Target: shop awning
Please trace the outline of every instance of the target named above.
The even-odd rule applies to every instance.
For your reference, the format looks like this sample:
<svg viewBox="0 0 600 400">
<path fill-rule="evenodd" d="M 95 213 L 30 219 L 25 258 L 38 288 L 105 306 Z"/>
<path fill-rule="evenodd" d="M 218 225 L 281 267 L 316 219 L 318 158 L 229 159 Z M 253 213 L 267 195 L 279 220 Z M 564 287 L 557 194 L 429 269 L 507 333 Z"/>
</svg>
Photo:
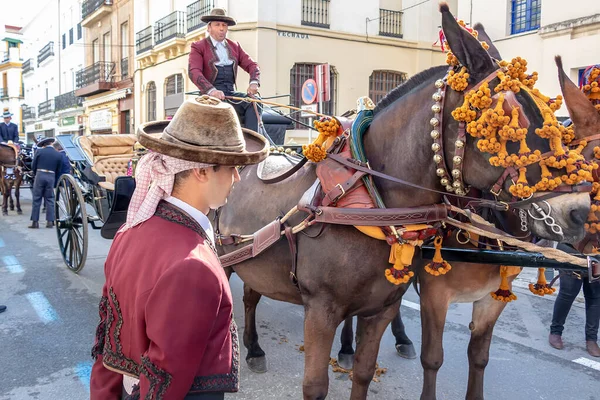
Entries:
<svg viewBox="0 0 600 400">
<path fill-rule="evenodd" d="M 127 89 L 121 89 L 106 95 L 88 101 L 84 101 L 83 104 L 84 107 L 89 107 L 125 98 L 127 95 Z"/>
</svg>

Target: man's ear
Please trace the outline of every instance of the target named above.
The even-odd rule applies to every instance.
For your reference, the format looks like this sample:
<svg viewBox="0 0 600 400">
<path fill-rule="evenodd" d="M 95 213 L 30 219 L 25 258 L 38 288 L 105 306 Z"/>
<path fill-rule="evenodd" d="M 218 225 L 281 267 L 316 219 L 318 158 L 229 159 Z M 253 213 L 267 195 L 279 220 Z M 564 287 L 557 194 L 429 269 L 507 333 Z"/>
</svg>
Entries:
<svg viewBox="0 0 600 400">
<path fill-rule="evenodd" d="M 209 175 L 208 168 L 194 168 L 192 171 L 193 176 L 201 182 L 205 182 L 209 179 Z"/>
</svg>

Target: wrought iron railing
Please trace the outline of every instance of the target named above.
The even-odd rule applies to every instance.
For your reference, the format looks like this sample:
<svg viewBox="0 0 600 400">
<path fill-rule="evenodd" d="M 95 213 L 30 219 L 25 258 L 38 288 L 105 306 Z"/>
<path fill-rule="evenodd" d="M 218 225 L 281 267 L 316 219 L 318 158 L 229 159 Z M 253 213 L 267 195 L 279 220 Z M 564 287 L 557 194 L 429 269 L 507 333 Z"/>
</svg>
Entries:
<svg viewBox="0 0 600 400">
<path fill-rule="evenodd" d="M 115 62 L 97 62 L 81 70 L 76 73 L 76 88 L 79 89 L 95 83 L 104 82 L 113 82 L 114 78 Z"/>
<path fill-rule="evenodd" d="M 319 27 L 326 28 L 330 28 L 329 18 L 329 14 L 330 0 L 302 0 L 302 17 L 301 24 L 303 25 Z"/>
<path fill-rule="evenodd" d="M 114 1 L 110 0 L 85 0 L 82 4 L 82 19 L 84 19 L 98 9 L 104 5 L 112 5 Z"/>
<path fill-rule="evenodd" d="M 55 110 L 58 111 L 70 108 L 78 107 L 82 106 L 83 98 L 75 96 L 75 91 L 72 91 L 55 97 L 54 102 L 55 100 Z"/>
<path fill-rule="evenodd" d="M 402 17 L 403 13 L 400 11 L 396 11 L 384 9 L 380 9 L 379 28 L 379 35 L 384 36 L 403 38 L 402 29 Z"/>
<path fill-rule="evenodd" d="M 0 98 L 4 99 L 9 97 L 8 94 L 8 88 L 0 88 Z"/>
<path fill-rule="evenodd" d="M 190 32 L 194 30 L 198 29 L 206 25 L 206 22 L 201 21 L 201 17 L 210 13 L 210 12 L 214 7 L 214 0 L 199 0 L 187 6 L 187 31 Z"/>
<path fill-rule="evenodd" d="M 179 11 L 175 11 L 167 16 L 155 22 L 154 27 L 154 39 L 156 44 L 162 43 L 173 38 L 184 38 L 186 30 L 185 27 L 186 19 L 185 12 Z"/>
<path fill-rule="evenodd" d="M 35 119 L 36 117 L 36 107 L 23 107 L 22 110 L 22 116 L 23 120 Z"/>
<path fill-rule="evenodd" d="M 41 116 L 54 112 L 54 99 L 50 99 L 39 104 L 38 107 L 38 116 Z"/>
<path fill-rule="evenodd" d="M 54 47 L 53 49 L 54 43 L 55 42 L 51 41 L 41 49 L 39 53 L 38 52 L 37 63 L 38 67 L 39 67 L 41 63 L 47 59 L 52 56 L 54 56 Z"/>
<path fill-rule="evenodd" d="M 152 49 L 153 45 L 153 26 L 149 26 L 141 31 L 136 33 L 136 54 L 139 54 L 148 50 Z"/>
<path fill-rule="evenodd" d="M 22 73 L 25 74 L 29 72 L 34 70 L 34 66 L 33 61 L 32 59 L 29 59 L 23 63 L 22 66 Z"/>
<path fill-rule="evenodd" d="M 2 60 L 1 63 L 6 63 L 10 61 L 10 57 L 9 52 L 4 52 L 0 54 L 1 57 L 0 58 Z"/>
<path fill-rule="evenodd" d="M 121 78 L 122 80 L 127 79 L 129 75 L 129 70 L 128 72 L 129 66 L 128 58 L 126 57 L 122 59 L 121 60 L 120 66 L 121 70 Z"/>
</svg>

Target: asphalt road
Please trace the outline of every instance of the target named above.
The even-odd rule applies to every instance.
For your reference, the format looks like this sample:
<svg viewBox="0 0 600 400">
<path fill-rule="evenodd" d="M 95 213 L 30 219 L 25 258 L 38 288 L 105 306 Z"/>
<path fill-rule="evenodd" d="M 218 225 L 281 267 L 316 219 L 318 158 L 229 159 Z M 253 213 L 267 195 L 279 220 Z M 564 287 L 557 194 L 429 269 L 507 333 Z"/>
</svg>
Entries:
<svg viewBox="0 0 600 400">
<path fill-rule="evenodd" d="M 87 265 L 79 275 L 73 274 L 63 265 L 54 229 L 27 230 L 31 205 L 28 189 L 24 190 L 23 217 L 13 212 L 7 217 L 0 217 L 0 304 L 8 305 L 8 310 L 0 316 L 0 400 L 41 399 L 88 399 L 91 359 L 90 352 L 98 316 L 97 307 L 103 281 L 103 264 L 111 242 L 101 238 L 98 231 L 90 231 L 90 246 Z M 600 360 L 594 360 L 585 352 L 583 303 L 576 303 L 571 311 L 564 336 L 566 348 L 560 352 L 547 346 L 548 325 L 551 318 L 553 299 L 536 297 L 517 287 L 518 301 L 510 303 L 498 322 L 493 340 L 490 361 L 486 371 L 486 399 L 553 399 L 600 400 Z M 250 372 L 242 361 L 241 391 L 237 394 L 225 396 L 230 399 L 302 399 L 303 355 L 298 349 L 303 342 L 303 311 L 301 307 L 264 299 L 258 308 L 257 321 L 261 343 L 268 357 L 270 371 L 260 375 Z M 455 304 L 449 312 L 444 336 L 445 362 L 438 375 L 438 394 L 440 399 L 464 399 L 467 380 L 467 349 L 471 308 L 470 304 Z M 393 337 L 389 329 L 383 339 L 378 360 L 380 367 L 387 368 L 387 373 L 370 385 L 370 399 L 419 399 L 422 383 L 422 371 L 419 360 L 405 360 L 396 355 Z M 407 331 L 420 352 L 420 323 L 418 297 L 411 289 L 403 303 L 403 316 Z M 351 383 L 346 375 L 330 371 L 329 399 L 345 399 L 349 397 Z M 242 284 L 235 276 L 232 281 L 236 320 L 241 330 L 243 323 Z M 331 352 L 334 358 L 340 345 L 336 342 Z"/>
</svg>

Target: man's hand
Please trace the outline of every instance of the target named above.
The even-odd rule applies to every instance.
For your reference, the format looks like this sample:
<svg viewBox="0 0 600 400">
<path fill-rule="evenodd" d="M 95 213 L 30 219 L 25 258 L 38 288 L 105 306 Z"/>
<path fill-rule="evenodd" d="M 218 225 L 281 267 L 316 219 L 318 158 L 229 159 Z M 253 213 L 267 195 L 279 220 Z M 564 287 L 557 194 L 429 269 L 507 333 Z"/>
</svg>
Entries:
<svg viewBox="0 0 600 400">
<path fill-rule="evenodd" d="M 225 95 L 223 91 L 217 90 L 215 90 L 210 93 L 210 96 L 217 98 L 220 100 L 225 100 Z"/>
<path fill-rule="evenodd" d="M 250 85 L 247 90 L 248 95 L 256 95 L 258 92 L 258 85 L 255 83 L 254 83 Z"/>
</svg>

